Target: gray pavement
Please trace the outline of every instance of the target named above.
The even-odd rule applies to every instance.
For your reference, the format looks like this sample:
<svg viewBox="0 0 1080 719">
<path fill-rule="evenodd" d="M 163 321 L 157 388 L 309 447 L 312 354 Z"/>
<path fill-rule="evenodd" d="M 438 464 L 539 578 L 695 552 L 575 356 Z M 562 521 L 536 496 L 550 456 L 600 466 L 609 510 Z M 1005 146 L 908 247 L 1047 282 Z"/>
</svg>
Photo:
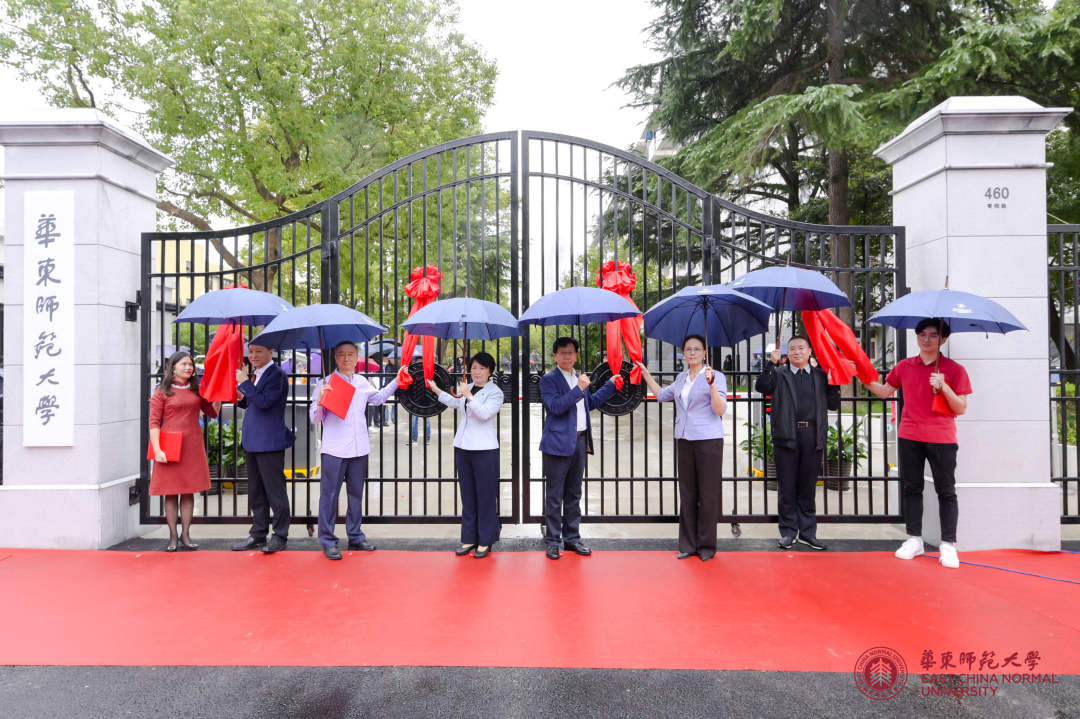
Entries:
<svg viewBox="0 0 1080 719">
<path fill-rule="evenodd" d="M 551 716 L 606 719 L 617 717 L 820 717 L 1007 717 L 1011 719 L 1080 717 L 1080 677 L 1056 676 L 1057 684 L 1001 685 L 996 695 L 955 698 L 921 695 L 923 685 L 918 675 L 909 675 L 906 688 L 895 698 L 878 702 L 859 693 L 850 674 L 782 672 L 412 667 L 337 668 L 181 667 L 0 667 L 0 715 L 24 719 L 146 717 L 236 718 L 316 718 L 321 719 L 419 717 L 528 718 Z"/>
</svg>

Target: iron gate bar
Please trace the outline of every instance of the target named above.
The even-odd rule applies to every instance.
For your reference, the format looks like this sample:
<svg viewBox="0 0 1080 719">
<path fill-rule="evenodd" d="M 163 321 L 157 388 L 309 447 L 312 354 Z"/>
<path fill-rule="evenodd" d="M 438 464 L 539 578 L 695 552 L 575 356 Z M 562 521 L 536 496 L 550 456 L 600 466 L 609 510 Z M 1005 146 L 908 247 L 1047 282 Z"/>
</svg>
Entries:
<svg viewBox="0 0 1080 719">
<path fill-rule="evenodd" d="M 1062 495 L 1061 523 L 1080 524 L 1080 458 L 1075 437 L 1080 423 L 1080 393 L 1076 392 L 1080 380 L 1080 368 L 1077 364 L 1078 340 L 1080 336 L 1080 299 L 1077 295 L 1080 287 L 1080 224 L 1052 224 L 1047 227 L 1049 265 L 1048 270 L 1050 342 L 1057 350 L 1057 368 L 1052 357 L 1048 368 L 1051 432 L 1051 481 L 1060 486 Z M 1071 360 L 1067 348 L 1073 350 Z"/>
<path fill-rule="evenodd" d="M 364 309 L 395 330 L 407 309 L 399 288 L 415 263 L 453 264 L 444 279 L 456 291 L 488 293 L 518 316 L 531 302 L 534 276 L 542 295 L 552 285 L 593 283 L 596 260 L 626 260 L 635 266 L 643 309 L 688 283 L 730 281 L 739 272 L 787 260 L 851 280 L 854 324 L 881 367 L 904 353 L 903 334 L 871 336 L 864 322 L 876 301 L 903 293 L 903 227 L 818 226 L 776 218 L 723 201 L 652 162 L 610 146 L 560 134 L 528 131 L 485 134 L 437 145 L 390 164 L 321 203 L 275 220 L 224 231 L 144 234 L 142 297 L 143 444 L 148 440 L 146 416 L 151 385 L 161 376 L 150 368 L 155 333 L 160 359 L 166 345 L 167 284 L 173 281 L 177 304 L 230 278 L 260 283 L 299 304 L 339 301 Z M 649 399 L 626 417 L 600 417 L 597 423 L 598 453 L 585 477 L 585 521 L 676 522 L 678 501 L 675 459 L 670 449 L 674 410 Z M 372 436 L 372 473 L 364 496 L 367 522 L 457 522 L 460 509 L 454 472 L 441 442 L 421 457 L 400 458 L 399 422 L 390 433 L 380 427 Z M 499 484 L 502 521 L 539 521 L 532 493 L 543 481 L 530 475 L 533 426 L 530 372 L 533 340 L 510 340 L 510 405 L 498 428 L 501 445 L 510 433 L 510 463 Z M 876 455 L 871 428 L 886 443 L 888 422 L 876 397 L 848 397 L 836 423 L 856 415 L 871 448 L 866 472 L 852 478 L 852 496 L 824 494 L 821 521 L 868 522 L 898 520 L 889 495 L 899 485 Z M 730 400 L 731 449 L 722 480 L 733 496 L 722 521 L 775 521 L 763 479 L 740 471 L 740 423 L 755 414 L 764 423 L 763 400 L 741 395 Z M 303 448 L 293 447 L 289 456 L 305 470 L 290 479 L 294 523 L 313 522 L 314 434 L 308 430 Z M 295 353 L 289 419 L 305 426 L 314 373 L 302 371 Z M 204 495 L 199 521 L 246 523 L 248 513 L 234 492 L 230 508 Z M 727 375 L 733 392 L 750 387 L 758 371 L 751 368 L 752 342 L 731 350 L 739 365 Z M 677 376 L 676 356 L 657 341 L 645 342 L 646 355 L 658 360 L 656 378 L 664 384 Z M 604 344 L 597 329 L 579 328 L 583 370 L 590 371 Z M 143 521 L 161 521 L 160 502 L 154 517 L 146 493 L 149 463 L 142 463 L 140 505 Z M 247 264 L 214 267 L 213 243 L 231 243 L 230 253 Z M 550 330 L 539 329 L 538 371 L 545 371 Z M 630 455 L 607 450 L 605 438 L 624 436 Z M 846 245 L 852 266 L 837 263 L 838 242 Z M 198 351 L 197 332 L 189 327 L 188 342 Z M 710 360 L 719 367 L 723 352 L 716 349 Z M 214 451 L 228 449 L 219 433 Z M 167 267 L 168 252 L 175 253 L 176 268 Z M 451 431 L 458 425 L 455 412 L 447 422 Z M 190 270 L 179 266 L 186 256 L 193 262 Z M 181 329 L 171 332 L 179 345 Z"/>
</svg>

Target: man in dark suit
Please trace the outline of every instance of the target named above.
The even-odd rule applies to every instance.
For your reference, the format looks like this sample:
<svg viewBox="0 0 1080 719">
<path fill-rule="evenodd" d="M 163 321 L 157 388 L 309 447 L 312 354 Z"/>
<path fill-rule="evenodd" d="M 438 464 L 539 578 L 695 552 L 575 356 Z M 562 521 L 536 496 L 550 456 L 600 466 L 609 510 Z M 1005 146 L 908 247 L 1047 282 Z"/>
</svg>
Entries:
<svg viewBox="0 0 1080 719">
<path fill-rule="evenodd" d="M 248 539 L 232 547 L 235 552 L 259 548 L 267 554 L 285 549 L 289 530 L 290 510 L 284 475 L 284 451 L 294 443 L 294 435 L 284 422 L 285 408 L 289 392 L 288 379 L 282 369 L 272 361 L 272 351 L 268 348 L 249 342 L 248 354 L 252 370 L 245 366 L 235 372 L 240 395 L 239 406 L 246 409 L 242 430 L 242 446 L 245 451 L 248 470 L 249 503 L 253 516 L 253 522 Z M 267 543 L 271 510 L 273 514 L 273 535 Z"/>
<path fill-rule="evenodd" d="M 781 366 L 781 350 L 775 349 L 755 385 L 755 390 L 771 396 L 771 429 L 779 488 L 778 510 L 780 538 L 777 545 L 787 551 L 796 540 L 818 551 L 827 549 L 816 537 L 816 485 L 825 443 L 828 423 L 826 410 L 838 410 L 840 403 L 839 385 L 830 385 L 824 371 L 810 364 L 810 344 L 807 338 L 797 335 L 788 341 L 788 363 Z"/>
<path fill-rule="evenodd" d="M 611 380 L 594 392 L 589 389 L 590 381 L 587 375 L 573 370 L 578 356 L 578 343 L 571 337 L 559 337 L 553 344 L 553 357 L 557 366 L 541 378 L 539 385 L 543 405 L 547 413 L 540 443 L 546 486 L 545 498 L 546 554 L 549 559 L 559 559 L 561 541 L 568 550 L 583 556 L 591 555 L 591 550 L 581 542 L 579 530 L 581 515 L 580 502 L 586 455 L 594 453 L 589 414 L 590 410 L 603 404 L 616 390 Z"/>
</svg>

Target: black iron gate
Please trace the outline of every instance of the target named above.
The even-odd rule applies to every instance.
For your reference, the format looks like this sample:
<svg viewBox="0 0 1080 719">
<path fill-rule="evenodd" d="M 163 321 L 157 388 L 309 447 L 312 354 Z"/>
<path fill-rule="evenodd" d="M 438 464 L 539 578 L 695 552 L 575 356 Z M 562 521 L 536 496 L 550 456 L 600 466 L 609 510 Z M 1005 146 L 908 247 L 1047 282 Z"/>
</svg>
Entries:
<svg viewBox="0 0 1080 719">
<path fill-rule="evenodd" d="M 1080 360 L 1076 357 L 1080 349 L 1080 225 L 1048 225 L 1049 320 L 1048 325 L 1051 342 L 1051 353 L 1049 370 L 1051 418 L 1051 480 L 1060 486 L 1062 493 L 1061 518 L 1062 523 L 1080 523 L 1080 453 L 1077 448 L 1077 428 L 1080 423 L 1080 393 L 1077 388 L 1080 377 Z"/>
<path fill-rule="evenodd" d="M 508 132 L 471 137 L 437 146 L 402 159 L 316 206 L 273 221 L 227 231 L 144 234 L 142 309 L 143 377 L 143 447 L 147 439 L 147 400 L 170 350 L 181 345 L 203 354 L 209 343 L 205 327 L 171 323 L 182 307 L 203 292 L 237 283 L 278 293 L 292 303 L 339 302 L 363 311 L 391 328 L 387 336 L 398 340 L 411 303 L 401 290 L 414 266 L 435 265 L 442 271 L 442 297 L 469 296 L 499 302 L 517 315 L 542 294 L 571 285 L 593 285 L 604 260 L 630 262 L 638 277 L 633 299 L 644 309 L 688 284 L 729 282 L 749 270 L 786 261 L 824 271 L 848 291 L 854 305 L 847 317 L 868 353 L 882 370 L 904 356 L 903 335 L 865 322 L 875 309 L 903 291 L 903 227 L 807 226 L 733 206 L 634 154 L 578 138 L 539 132 Z M 673 407 L 647 398 L 631 412 L 596 421 L 597 451 L 588 464 L 583 500 L 585 521 L 645 522 L 678 520 Z M 460 510 L 451 451 L 456 415 L 446 411 L 425 421 L 392 402 L 372 416 L 370 472 L 364 517 L 371 522 L 457 522 Z M 534 329 L 520 339 L 474 344 L 497 357 L 508 402 L 499 417 L 502 451 L 500 514 L 504 523 L 540 521 L 543 491 L 538 448 L 544 413 L 531 389 L 551 364 L 550 344 L 561 333 L 580 338 L 582 369 L 601 366 L 603 326 Z M 821 521 L 898 521 L 899 507 L 890 406 L 860 391 L 844 400 L 830 433 L 832 459 L 818 504 Z M 713 353 L 715 366 L 730 366 L 723 502 L 724 521 L 775 521 L 765 402 L 751 391 L 768 338 Z M 319 462 L 317 433 L 307 420 L 312 385 L 323 369 L 317 354 L 284 352 L 292 390 L 287 416 L 299 439 L 285 459 L 294 523 L 312 522 L 317 516 Z M 248 522 L 242 457 L 238 444 L 239 410 L 228 406 L 205 430 L 214 483 L 195 505 L 202 522 Z M 649 340 L 645 357 L 661 384 L 671 381 L 679 370 L 678 348 Z M 144 463 L 141 484 L 142 521 L 162 521 L 162 505 L 147 494 L 149 463 Z M 462 350 L 454 342 L 439 343 L 439 362 L 449 368 Z M 378 384 L 394 377 L 390 370 L 367 373 Z"/>
</svg>

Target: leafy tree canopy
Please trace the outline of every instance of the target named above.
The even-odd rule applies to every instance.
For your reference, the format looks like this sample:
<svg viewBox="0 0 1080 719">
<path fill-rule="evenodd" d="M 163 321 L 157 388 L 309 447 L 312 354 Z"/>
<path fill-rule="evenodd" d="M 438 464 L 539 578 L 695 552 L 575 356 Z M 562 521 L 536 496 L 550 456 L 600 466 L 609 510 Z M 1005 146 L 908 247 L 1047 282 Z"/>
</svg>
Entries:
<svg viewBox="0 0 1080 719">
<path fill-rule="evenodd" d="M 0 43 L 0 59 L 43 87 L 49 101 L 58 106 L 99 108 L 120 115 L 177 163 L 162 179 L 160 208 L 172 216 L 171 226 L 210 229 L 211 218 L 223 217 L 237 223 L 262 221 L 309 206 L 339 191 L 371 171 L 419 149 L 478 131 L 482 114 L 492 98 L 496 66 L 455 29 L 456 11 L 452 0 L 145 0 L 8 0 Z"/>
</svg>

